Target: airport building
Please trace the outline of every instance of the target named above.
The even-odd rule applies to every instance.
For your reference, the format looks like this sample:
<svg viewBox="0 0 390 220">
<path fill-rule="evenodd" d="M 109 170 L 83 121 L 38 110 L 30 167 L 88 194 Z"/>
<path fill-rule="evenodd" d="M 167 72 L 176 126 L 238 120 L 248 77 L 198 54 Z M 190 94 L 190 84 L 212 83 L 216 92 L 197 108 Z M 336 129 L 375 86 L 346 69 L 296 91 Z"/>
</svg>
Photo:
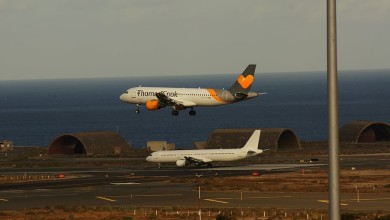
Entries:
<svg viewBox="0 0 390 220">
<path fill-rule="evenodd" d="M 160 151 L 171 150 L 175 150 L 175 144 L 171 143 L 169 143 L 166 141 L 148 141 L 147 144 L 147 149 L 150 151 Z"/>
<path fill-rule="evenodd" d="M 13 142 L 11 141 L 5 140 L 1 142 L 0 143 L 0 152 L 5 152 L 12 151 L 13 149 Z"/>
</svg>

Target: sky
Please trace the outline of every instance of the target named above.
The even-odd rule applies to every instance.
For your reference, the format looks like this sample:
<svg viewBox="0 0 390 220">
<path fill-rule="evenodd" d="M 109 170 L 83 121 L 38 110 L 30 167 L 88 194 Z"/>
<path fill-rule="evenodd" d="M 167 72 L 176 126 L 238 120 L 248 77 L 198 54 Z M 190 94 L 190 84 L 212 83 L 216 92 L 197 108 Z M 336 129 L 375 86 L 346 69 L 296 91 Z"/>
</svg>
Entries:
<svg viewBox="0 0 390 220">
<path fill-rule="evenodd" d="M 283 72 L 322 71 L 326 70 L 326 0 L 84 0 L 0 0 L 0 80 L 38 79 L 53 78 L 83 78 L 210 74 L 239 73 L 250 63 L 258 64 L 257 72 Z M 337 0 L 338 50 L 338 69 L 343 70 L 378 69 L 390 69 L 390 0 Z"/>
</svg>

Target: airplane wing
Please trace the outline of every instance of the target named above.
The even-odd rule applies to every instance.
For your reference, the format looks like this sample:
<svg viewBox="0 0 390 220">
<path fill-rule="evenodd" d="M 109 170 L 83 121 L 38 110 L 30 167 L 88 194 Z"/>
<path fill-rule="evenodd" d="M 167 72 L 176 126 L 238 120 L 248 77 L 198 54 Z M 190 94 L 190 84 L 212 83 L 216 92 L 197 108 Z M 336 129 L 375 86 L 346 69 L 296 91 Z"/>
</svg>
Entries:
<svg viewBox="0 0 390 220">
<path fill-rule="evenodd" d="M 255 151 L 250 150 L 246 152 L 248 153 L 246 154 L 250 155 L 257 154 L 257 152 Z"/>
<path fill-rule="evenodd" d="M 251 156 L 260 154 L 264 152 L 264 150 L 259 149 L 257 150 L 251 150 L 247 151 L 247 155 Z"/>
<path fill-rule="evenodd" d="M 165 104 L 165 105 L 174 106 L 187 107 L 191 107 L 196 105 L 196 103 L 190 101 L 184 100 L 182 100 L 171 98 L 167 96 L 161 92 L 155 94 L 159 101 Z"/>
<path fill-rule="evenodd" d="M 202 164 L 208 163 L 212 162 L 212 160 L 208 158 L 191 157 L 190 157 L 184 157 L 187 161 L 191 163 Z"/>
</svg>

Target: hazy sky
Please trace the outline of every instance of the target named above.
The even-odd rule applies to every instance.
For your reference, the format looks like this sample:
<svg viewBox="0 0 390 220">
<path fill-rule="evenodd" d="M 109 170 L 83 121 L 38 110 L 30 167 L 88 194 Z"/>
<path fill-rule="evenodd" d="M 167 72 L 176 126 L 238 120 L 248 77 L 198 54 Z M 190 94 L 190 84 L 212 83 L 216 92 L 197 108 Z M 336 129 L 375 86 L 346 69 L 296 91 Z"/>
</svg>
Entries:
<svg viewBox="0 0 390 220">
<path fill-rule="evenodd" d="M 0 0 L 0 80 L 21 79 L 96 77 L 154 75 L 204 74 L 233 73 L 241 72 L 250 63 L 258 64 L 257 72 L 282 72 L 326 70 L 326 0 Z M 337 0 L 339 69 L 377 69 L 390 68 L 390 0 Z"/>
</svg>

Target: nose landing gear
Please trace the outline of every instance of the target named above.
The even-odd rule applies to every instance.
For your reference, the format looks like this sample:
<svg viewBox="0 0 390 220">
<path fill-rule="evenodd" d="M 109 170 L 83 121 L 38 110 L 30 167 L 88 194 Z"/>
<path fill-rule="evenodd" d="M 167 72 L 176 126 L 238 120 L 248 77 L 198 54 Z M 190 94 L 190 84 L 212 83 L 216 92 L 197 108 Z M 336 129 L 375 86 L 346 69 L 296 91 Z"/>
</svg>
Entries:
<svg viewBox="0 0 390 220">
<path fill-rule="evenodd" d="M 140 113 L 140 106 L 141 105 L 137 104 L 137 109 L 136 107 L 135 113 L 138 114 Z"/>
</svg>

